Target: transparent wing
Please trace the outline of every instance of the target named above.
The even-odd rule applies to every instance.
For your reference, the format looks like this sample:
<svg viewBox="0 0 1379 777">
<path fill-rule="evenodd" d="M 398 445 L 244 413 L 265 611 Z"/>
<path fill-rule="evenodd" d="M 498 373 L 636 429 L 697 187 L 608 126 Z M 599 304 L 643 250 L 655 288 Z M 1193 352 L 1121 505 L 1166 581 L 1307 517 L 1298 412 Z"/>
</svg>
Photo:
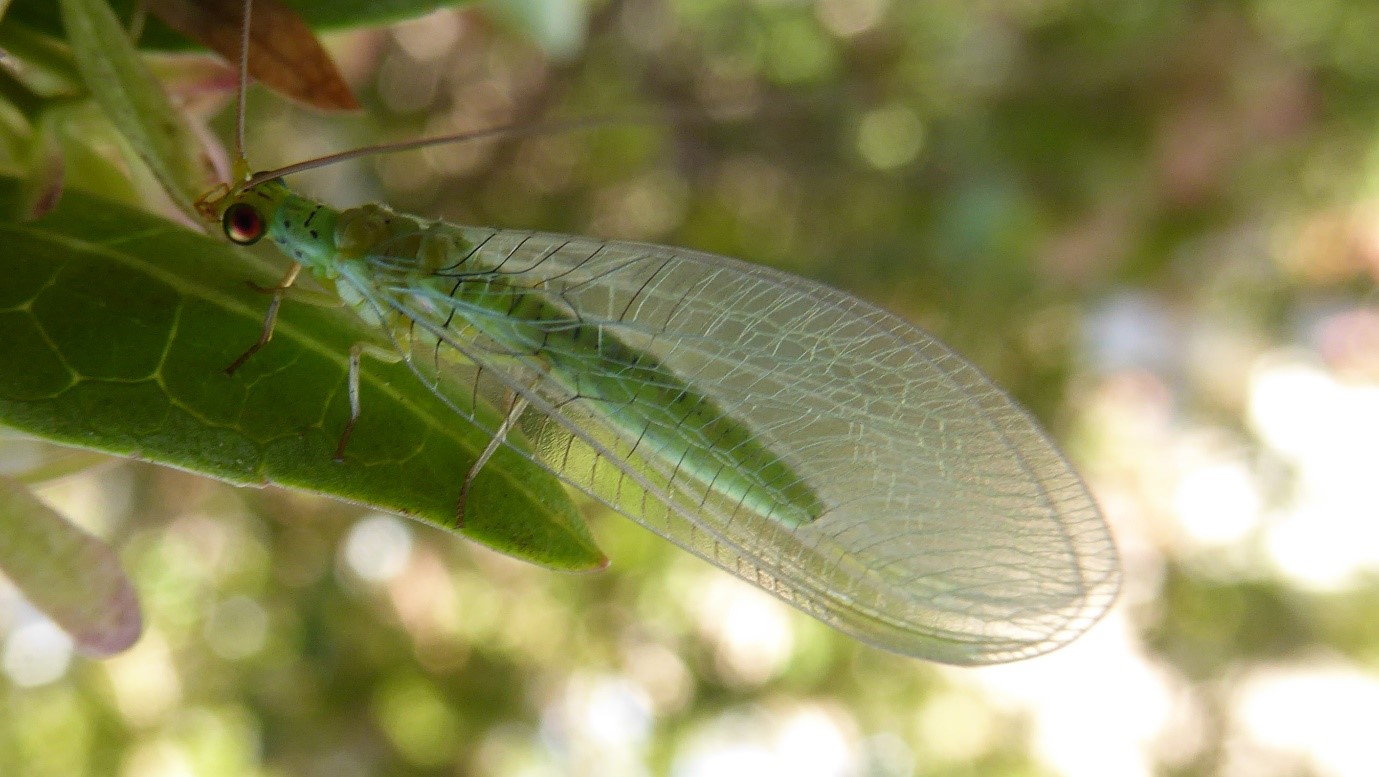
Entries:
<svg viewBox="0 0 1379 777">
<path fill-rule="evenodd" d="M 462 355 L 476 393 L 519 392 L 531 403 L 521 425 L 539 460 L 556 475 L 673 542 L 860 640 L 901 653 L 952 663 L 997 663 L 1047 652 L 1082 633 L 1109 607 L 1118 587 L 1118 561 L 1108 530 L 1081 480 L 1034 421 L 976 368 L 916 327 L 863 301 L 807 280 L 717 256 L 665 247 L 520 232 L 454 227 L 466 261 L 448 270 L 456 284 L 495 276 L 540 295 L 574 327 L 592 327 L 655 359 L 745 427 L 810 485 L 825 508 L 817 519 L 792 528 L 724 496 L 648 450 L 613 421 L 620 408 L 595 401 L 550 376 L 540 353 L 518 354 L 463 325 L 466 316 L 496 315 L 463 302 L 454 292 L 423 291 L 395 272 L 400 265 L 384 251 L 370 260 L 372 276 L 355 280 L 378 311 L 412 320 L 394 332 L 415 370 L 432 383 Z M 625 366 L 613 361 L 589 366 L 611 380 L 625 373 Z"/>
</svg>

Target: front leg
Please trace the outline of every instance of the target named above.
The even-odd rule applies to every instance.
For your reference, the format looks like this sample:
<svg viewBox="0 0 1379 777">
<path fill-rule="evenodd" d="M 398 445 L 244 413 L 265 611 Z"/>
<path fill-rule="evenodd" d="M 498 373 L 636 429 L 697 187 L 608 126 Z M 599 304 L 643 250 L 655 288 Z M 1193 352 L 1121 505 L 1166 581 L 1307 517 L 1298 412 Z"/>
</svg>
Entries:
<svg viewBox="0 0 1379 777">
<path fill-rule="evenodd" d="M 276 321 L 285 293 L 296 280 L 303 266 L 294 262 L 276 287 L 263 287 L 251 282 L 250 287 L 258 291 L 272 294 L 272 299 L 266 313 L 259 338 L 254 344 L 223 370 L 226 375 L 232 375 L 257 352 L 271 340 Z"/>
<path fill-rule="evenodd" d="M 513 393 L 509 397 L 508 407 L 504 419 L 485 448 L 465 476 L 456 509 L 456 528 L 463 528 L 465 510 L 472 485 L 482 469 L 503 443 L 510 431 L 516 424 L 527 405 L 526 397 Z"/>
<path fill-rule="evenodd" d="M 350 417 L 337 444 L 333 457 L 336 462 L 343 462 L 345 448 L 361 413 L 359 394 L 360 366 L 361 357 L 365 344 L 357 343 L 351 347 L 348 365 L 347 389 L 350 407 Z"/>
<path fill-rule="evenodd" d="M 394 353 L 380 349 L 376 345 L 365 342 L 357 342 L 350 348 L 347 376 L 347 391 L 350 408 L 350 416 L 336 446 L 333 458 L 336 462 L 343 462 L 346 447 L 361 413 L 360 388 L 361 362 L 362 356 L 367 350 L 370 355 L 385 361 L 396 361 L 397 357 Z"/>
</svg>

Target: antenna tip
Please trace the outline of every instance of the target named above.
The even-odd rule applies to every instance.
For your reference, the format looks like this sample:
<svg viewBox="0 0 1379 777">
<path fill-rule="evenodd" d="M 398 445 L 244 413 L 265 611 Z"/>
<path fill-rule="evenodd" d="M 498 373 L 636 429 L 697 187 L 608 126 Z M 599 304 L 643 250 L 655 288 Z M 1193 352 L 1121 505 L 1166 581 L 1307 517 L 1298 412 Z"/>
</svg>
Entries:
<svg viewBox="0 0 1379 777">
<path fill-rule="evenodd" d="M 233 161 L 232 170 L 232 179 L 235 183 L 240 184 L 248 181 L 252 176 L 248 161 L 241 155 Z"/>
</svg>

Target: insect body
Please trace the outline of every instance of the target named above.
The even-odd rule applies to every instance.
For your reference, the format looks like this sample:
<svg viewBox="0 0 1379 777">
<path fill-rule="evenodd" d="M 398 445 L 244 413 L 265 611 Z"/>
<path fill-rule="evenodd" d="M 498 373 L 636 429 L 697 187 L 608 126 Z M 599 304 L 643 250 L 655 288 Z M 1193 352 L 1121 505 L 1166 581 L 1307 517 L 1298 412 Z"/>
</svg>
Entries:
<svg viewBox="0 0 1379 777">
<path fill-rule="evenodd" d="M 377 206 L 338 211 L 292 193 L 280 179 L 259 175 L 205 206 L 237 243 L 268 237 L 291 259 L 330 281 L 364 319 L 382 327 L 416 375 L 435 388 L 442 374 L 463 375 L 475 394 L 508 407 L 507 421 L 488 429 L 498 445 L 515 426 L 531 444 L 523 451 L 562 479 L 680 545 L 859 639 L 898 652 L 956 663 L 984 663 L 1033 656 L 1063 644 L 1089 627 L 1113 600 L 1119 579 L 1114 546 L 1086 487 L 1031 418 L 975 368 L 919 329 L 854 297 L 808 281 L 721 257 L 664 247 L 543 234 L 424 223 Z M 358 352 L 351 359 L 352 382 L 357 382 Z M 455 423 L 483 423 L 469 412 Z"/>
<path fill-rule="evenodd" d="M 675 475 L 696 480 L 699 487 L 738 501 L 746 509 L 796 527 L 818 518 L 824 508 L 806 480 L 754 439 L 753 434 L 706 396 L 697 393 L 649 353 L 629 346 L 600 319 L 589 319 L 571 304 L 572 274 L 562 269 L 558 278 L 539 267 L 518 271 L 523 255 L 520 244 L 505 252 L 493 249 L 505 243 L 498 233 L 464 229 L 441 223 L 426 225 L 373 204 L 340 213 L 294 194 L 278 179 L 247 189 L 222 217 L 227 235 L 241 243 L 256 241 L 264 231 L 286 254 L 324 279 L 336 280 L 344 298 L 369 321 L 394 330 L 394 339 L 418 336 L 431 346 L 443 344 L 458 352 L 474 351 L 474 362 L 501 364 L 511 374 L 533 374 L 560 388 L 560 402 L 587 402 L 649 457 L 675 464 Z M 538 261 L 558 266 L 566 257 L 556 257 L 569 241 Z M 551 241 L 530 235 L 533 245 Z M 597 251 L 584 261 L 597 264 Z M 244 224 L 263 226 L 245 231 Z"/>
</svg>

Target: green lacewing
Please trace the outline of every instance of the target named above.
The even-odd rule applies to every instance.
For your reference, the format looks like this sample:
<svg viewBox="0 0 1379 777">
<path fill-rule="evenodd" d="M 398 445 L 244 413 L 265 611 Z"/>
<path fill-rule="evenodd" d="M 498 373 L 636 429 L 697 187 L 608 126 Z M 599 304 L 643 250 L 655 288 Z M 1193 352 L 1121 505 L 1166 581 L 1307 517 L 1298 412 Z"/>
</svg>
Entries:
<svg viewBox="0 0 1379 777">
<path fill-rule="evenodd" d="M 457 375 L 501 412 L 480 417 L 453 403 L 456 424 L 480 424 L 493 441 L 465 482 L 518 430 L 528 442 L 519 450 L 568 484 L 684 548 L 861 641 L 907 655 L 960 664 L 994 663 L 1043 654 L 1079 636 L 1105 612 L 1119 588 L 1119 563 L 1110 533 L 1084 483 L 1033 418 L 970 363 L 914 325 L 863 300 L 809 280 L 724 257 L 679 248 L 427 221 L 374 205 L 340 210 L 293 192 L 283 176 L 347 158 L 459 140 L 457 136 L 361 149 L 250 176 L 241 161 L 239 182 L 204 197 L 200 208 L 236 244 L 268 238 L 292 264 L 269 309 L 261 338 L 230 370 L 267 344 L 283 291 L 303 268 L 333 283 L 343 301 L 387 336 L 395 352 L 427 386 Z M 349 354 L 352 415 L 337 452 L 343 455 L 358 406 L 359 347 Z M 240 155 L 243 159 L 244 57 L 241 53 Z"/>
</svg>

